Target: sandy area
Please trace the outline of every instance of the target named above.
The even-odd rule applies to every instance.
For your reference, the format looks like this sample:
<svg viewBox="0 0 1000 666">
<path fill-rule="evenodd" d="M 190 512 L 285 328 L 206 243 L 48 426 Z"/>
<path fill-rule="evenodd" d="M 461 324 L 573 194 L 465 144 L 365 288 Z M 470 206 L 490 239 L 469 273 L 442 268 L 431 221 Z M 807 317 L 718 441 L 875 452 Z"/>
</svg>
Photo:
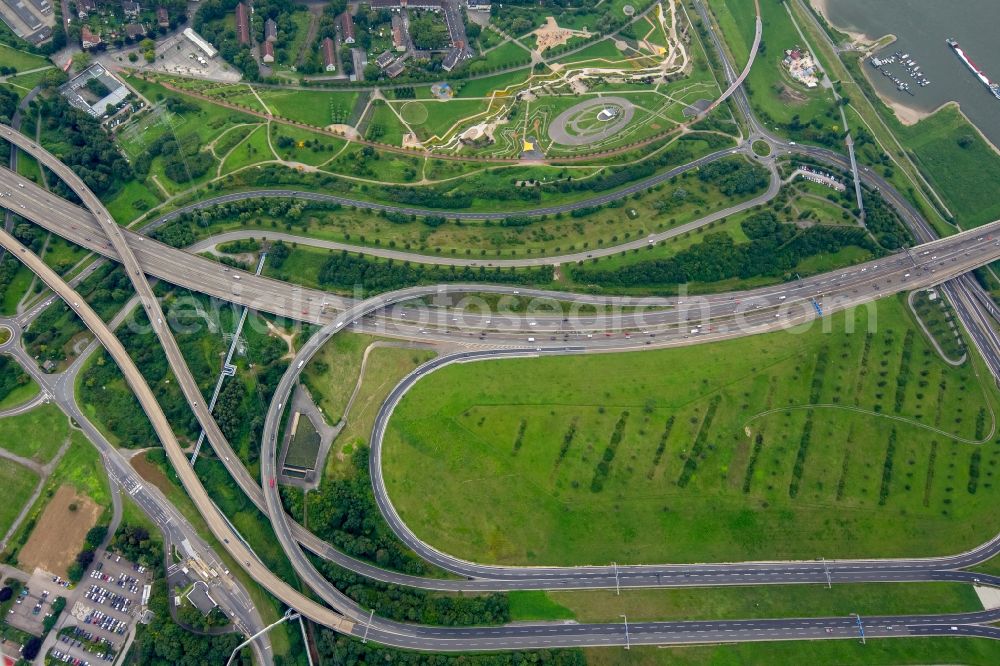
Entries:
<svg viewBox="0 0 1000 666">
<path fill-rule="evenodd" d="M 536 49 L 540 53 L 547 49 L 567 43 L 572 37 L 577 36 L 584 38 L 588 38 L 592 35 L 586 30 L 580 31 L 560 27 L 554 17 L 550 16 L 545 18 L 547 23 L 533 32 L 537 39 L 537 44 Z"/>
<path fill-rule="evenodd" d="M 68 566 L 73 563 L 84 542 L 87 532 L 95 525 L 102 510 L 95 502 L 85 495 L 78 495 L 74 488 L 68 485 L 61 485 L 49 502 L 27 542 L 18 555 L 19 563 L 24 570 L 30 571 L 37 567 L 47 572 L 66 577 Z M 76 503 L 76 511 L 70 511 L 69 505 Z"/>
<path fill-rule="evenodd" d="M 930 113 L 909 107 L 903 104 L 886 98 L 880 95 L 881 100 L 888 105 L 902 124 L 909 126 L 915 124 L 924 118 L 930 115 Z"/>
<path fill-rule="evenodd" d="M 851 30 L 837 24 L 831 20 L 828 10 L 830 0 L 808 0 L 817 11 L 832 25 L 838 30 L 850 36 L 853 42 L 874 42 L 876 38 L 857 31 Z"/>
</svg>

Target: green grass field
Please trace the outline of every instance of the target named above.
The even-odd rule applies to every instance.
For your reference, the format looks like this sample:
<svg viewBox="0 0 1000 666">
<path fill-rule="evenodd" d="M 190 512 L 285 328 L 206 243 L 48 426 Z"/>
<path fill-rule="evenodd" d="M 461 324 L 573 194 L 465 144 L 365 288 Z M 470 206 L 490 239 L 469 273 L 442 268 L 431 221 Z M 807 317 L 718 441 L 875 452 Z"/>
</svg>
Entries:
<svg viewBox="0 0 1000 666">
<path fill-rule="evenodd" d="M 301 415 L 298 420 L 296 431 L 289 445 L 285 461 L 289 465 L 309 469 L 314 469 L 316 462 L 316 458 L 321 442 L 320 436 L 310 419 L 306 415 Z"/>
<path fill-rule="evenodd" d="M 495 92 L 504 90 L 506 87 L 518 84 L 524 81 L 530 73 L 530 69 L 524 69 L 479 79 L 470 80 L 464 83 L 457 96 L 462 98 L 479 97 L 486 97 Z"/>
<path fill-rule="evenodd" d="M 354 106 L 359 94 L 352 92 L 329 92 L 315 91 L 260 89 L 257 93 L 271 111 L 278 116 L 318 127 L 325 127 L 336 122 L 345 122 Z"/>
<path fill-rule="evenodd" d="M 979 383 L 979 362 L 955 369 L 943 363 L 914 324 L 900 298 L 890 298 L 871 311 L 830 317 L 830 332 L 777 333 L 688 348 L 635 354 L 515 360 L 454 366 L 429 376 L 404 398 L 390 425 L 383 456 L 389 493 L 404 519 L 419 536 L 446 552 L 475 561 L 526 564 L 593 564 L 610 562 L 727 561 L 748 559 L 924 555 L 951 553 L 978 544 L 997 532 L 991 506 L 997 499 L 993 479 L 1000 448 L 993 440 L 980 447 L 953 438 L 980 439 L 989 433 L 997 390 Z"/>
<path fill-rule="evenodd" d="M 626 589 L 619 596 L 614 590 L 527 592 L 511 592 L 512 616 L 517 620 L 570 619 L 588 623 L 616 622 L 624 612 L 631 621 L 651 621 L 846 616 L 853 612 L 866 616 L 874 615 L 947 613 L 982 611 L 982 604 L 971 585 L 954 583 L 889 584 L 853 584 L 835 585 L 829 589 L 824 585 L 800 585 L 714 588 Z M 526 602 L 518 598 L 527 594 Z"/>
<path fill-rule="evenodd" d="M 872 640 L 863 645 L 856 640 L 767 642 L 751 642 L 743 644 L 660 648 L 656 647 L 640 647 L 625 651 L 619 648 L 584 650 L 588 666 L 743 666 L 747 664 L 808 664 L 812 666 L 842 666 L 860 664 L 867 666 L 892 666 L 936 664 L 962 664 L 966 666 L 993 666 L 1000 661 L 1000 645 L 991 639 L 938 637 L 903 640 Z"/>
<path fill-rule="evenodd" d="M 961 333 L 962 328 L 951 307 L 944 299 L 942 294 L 936 292 L 932 301 L 930 292 L 924 290 L 917 293 L 913 298 L 913 308 L 942 349 L 945 355 L 951 360 L 958 361 L 966 354 L 966 348 Z"/>
<path fill-rule="evenodd" d="M 25 505 L 35 488 L 39 478 L 34 472 L 23 466 L 12 461 L 4 459 L 0 467 L 0 484 L 4 485 L 6 498 L 0 507 L 0 534 L 5 534 Z"/>
<path fill-rule="evenodd" d="M 18 263 L 16 271 L 9 284 L 0 293 L 0 314 L 7 315 L 12 315 L 16 314 L 17 305 L 31 284 L 34 276 L 32 272 L 20 263 Z"/>
<path fill-rule="evenodd" d="M 1000 218 L 1000 157 L 961 114 L 956 106 L 950 105 L 912 126 L 900 126 L 896 131 L 915 157 L 918 164 L 954 215 L 960 227 L 969 228 Z"/>
<path fill-rule="evenodd" d="M 15 68 L 19 72 L 45 67 L 52 66 L 52 63 L 43 57 L 26 52 L 4 44 L 0 44 L 0 63 L 6 66 Z"/>
<path fill-rule="evenodd" d="M 111 498 L 107 479 L 99 453 L 80 431 L 70 431 L 71 444 L 46 481 L 41 493 L 32 506 L 25 520 L 11 538 L 4 554 L 16 558 L 16 554 L 26 541 L 50 499 L 59 487 L 64 484 L 69 484 L 77 491 L 90 497 L 97 505 L 109 508 L 98 523 L 106 523 L 110 510 Z M 0 476 L 8 464 L 5 460 L 0 467 Z"/>
<path fill-rule="evenodd" d="M 69 434 L 69 427 L 67 418 L 55 405 L 47 404 L 35 408 L 28 412 L 16 416 L 0 419 L 0 446 L 10 452 L 25 458 L 30 458 L 41 464 L 50 462 Z"/>
</svg>

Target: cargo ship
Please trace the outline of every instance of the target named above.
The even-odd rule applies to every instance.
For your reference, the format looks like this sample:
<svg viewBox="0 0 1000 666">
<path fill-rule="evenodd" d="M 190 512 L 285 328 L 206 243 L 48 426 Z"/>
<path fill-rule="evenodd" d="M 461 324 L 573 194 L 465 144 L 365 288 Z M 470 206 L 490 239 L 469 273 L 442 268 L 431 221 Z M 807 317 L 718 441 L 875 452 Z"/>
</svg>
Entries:
<svg viewBox="0 0 1000 666">
<path fill-rule="evenodd" d="M 1000 99 L 1000 84 L 991 82 L 984 72 L 972 61 L 960 47 L 955 39 L 950 38 L 945 41 L 954 51 L 962 62 L 963 62 L 997 99 Z"/>
</svg>

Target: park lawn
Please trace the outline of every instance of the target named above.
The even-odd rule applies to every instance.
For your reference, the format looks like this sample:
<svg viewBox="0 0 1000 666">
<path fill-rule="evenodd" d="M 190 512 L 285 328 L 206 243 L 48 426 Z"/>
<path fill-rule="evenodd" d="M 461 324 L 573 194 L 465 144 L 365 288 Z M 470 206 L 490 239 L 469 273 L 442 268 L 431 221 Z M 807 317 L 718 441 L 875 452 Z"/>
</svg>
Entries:
<svg viewBox="0 0 1000 666">
<path fill-rule="evenodd" d="M 912 152 L 923 171 L 955 217 L 959 226 L 966 229 L 984 224 L 1000 218 L 1000 154 L 988 145 L 976 129 L 961 113 L 956 105 L 950 104 L 912 126 L 900 126 L 896 130 L 901 139 Z"/>
<path fill-rule="evenodd" d="M 336 159 L 322 166 L 323 170 L 335 174 L 340 174 L 377 181 L 381 183 L 403 183 L 417 180 L 422 164 L 422 157 L 387 152 L 377 153 L 370 157 L 366 156 L 366 147 L 354 145 L 337 154 Z M 390 110 L 384 109 L 387 113 L 391 114 Z M 400 144 L 402 139 L 400 134 Z"/>
<path fill-rule="evenodd" d="M 345 140 L 296 127 L 274 123 L 268 125 L 272 134 L 271 140 L 275 150 L 281 158 L 290 161 L 294 161 L 313 166 L 322 164 L 332 159 L 346 144 Z M 279 141 L 279 137 L 293 140 L 293 145 L 284 148 Z"/>
<path fill-rule="evenodd" d="M 259 125 L 250 134 L 245 141 L 240 144 L 227 155 L 221 167 L 221 174 L 231 173 L 258 162 L 274 160 L 275 156 L 268 142 L 268 125 Z"/>
<path fill-rule="evenodd" d="M 494 93 L 498 93 L 510 86 L 515 86 L 525 81 L 531 71 L 529 67 L 522 70 L 513 71 L 483 78 L 470 80 L 464 83 L 459 91 L 457 96 L 461 98 L 488 97 Z"/>
<path fill-rule="evenodd" d="M 820 86 L 811 90 L 791 79 L 781 62 L 785 50 L 797 46 L 805 47 L 783 3 L 761 3 L 763 27 L 762 43 L 767 47 L 759 53 L 747 79 L 747 87 L 754 104 L 771 119 L 786 125 L 797 115 L 805 122 L 830 112 L 835 108 L 833 95 L 831 91 Z M 841 124 L 838 114 L 831 123 Z M 744 63 L 739 63 L 736 68 L 741 69 Z M 730 6 L 735 0 L 728 0 Z"/>
<path fill-rule="evenodd" d="M 53 64 L 44 57 L 32 54 L 28 52 L 20 50 L 6 44 L 0 44 L 0 62 L 5 66 L 15 68 L 18 72 L 45 67 L 51 67 Z"/>
<path fill-rule="evenodd" d="M 780 332 L 691 347 L 631 354 L 511 360 L 453 366 L 427 376 L 403 399 L 389 426 L 383 456 L 387 488 L 401 515 L 419 537 L 455 556 L 482 562 L 561 565 L 803 558 L 947 554 L 978 544 L 996 533 L 991 506 L 997 499 L 992 475 L 1000 450 L 994 441 L 980 446 L 956 441 L 951 435 L 978 440 L 989 430 L 989 407 L 995 410 L 997 389 L 981 385 L 972 366 L 948 367 L 925 341 L 898 296 L 864 310 L 823 319 L 832 331 Z M 612 447 L 615 429 L 621 429 L 620 443 Z M 609 466 L 598 465 L 613 447 Z"/>
<path fill-rule="evenodd" d="M 230 128 L 220 135 L 212 144 L 212 148 L 217 157 L 222 159 L 237 146 L 245 140 L 258 127 L 263 123 L 249 123 L 244 125 L 237 125 Z"/>
<path fill-rule="evenodd" d="M 403 137 L 406 130 L 396 115 L 386 102 L 375 100 L 372 105 L 365 135 L 367 140 L 398 147 L 402 145 Z"/>
<path fill-rule="evenodd" d="M 38 481 L 38 476 L 31 470 L 15 462 L 4 459 L 0 467 L 0 484 L 4 485 L 6 498 L 0 507 L 0 534 L 6 534 L 30 497 Z"/>
<path fill-rule="evenodd" d="M 425 140 L 433 136 L 442 137 L 457 124 L 477 116 L 481 117 L 489 105 L 479 100 L 451 99 L 446 101 L 432 100 L 421 102 L 428 112 L 423 122 L 415 123 L 409 123 L 411 128 L 416 132 L 421 139 Z M 400 102 L 394 102 L 398 111 Z"/>
<path fill-rule="evenodd" d="M 593 666 L 741 666 L 747 664 L 808 664 L 812 666 L 842 666 L 848 664 L 864 664 L 868 666 L 891 666 L 935 664 L 962 664 L 966 666 L 992 666 L 1000 661 L 1000 644 L 993 640 L 981 638 L 920 637 L 922 638 L 871 640 L 864 644 L 856 640 L 821 640 L 813 641 L 753 642 L 705 646 L 651 647 L 633 647 L 629 652 L 618 648 L 593 648 L 584 650 L 587 664 Z"/>
<path fill-rule="evenodd" d="M 42 465 L 53 459 L 69 434 L 69 427 L 67 418 L 59 408 L 53 404 L 44 404 L 25 413 L 0 419 L 0 445 L 6 450 L 24 458 L 29 458 Z M 37 393 L 37 384 L 33 387 Z"/>
<path fill-rule="evenodd" d="M 486 70 L 499 70 L 530 63 L 531 59 L 530 53 L 514 41 L 508 41 L 481 56 L 470 63 L 481 62 Z"/>
<path fill-rule="evenodd" d="M 336 92 L 268 89 L 260 89 L 258 94 L 272 112 L 277 116 L 318 127 L 325 127 L 331 124 L 346 122 L 357 100 L 358 92 Z"/>
<path fill-rule="evenodd" d="M 202 147 L 231 126 L 240 124 L 259 122 L 259 118 L 194 97 L 170 90 L 156 83 L 130 75 L 126 80 L 154 102 L 170 98 L 178 99 L 197 108 L 197 111 L 171 114 L 169 123 L 153 123 L 161 128 L 159 132 L 170 130 L 179 137 L 192 133 L 198 134 Z M 126 149 L 130 151 L 135 146 L 126 142 Z M 155 137 L 157 130 L 152 130 L 151 134 Z M 143 136 L 148 143 L 150 136 Z"/>
<path fill-rule="evenodd" d="M 610 63 L 621 63 L 628 57 L 615 46 L 614 40 L 608 39 L 603 39 L 575 53 L 558 58 L 556 62 L 563 64 L 579 64 L 587 62 L 595 67 L 599 64 L 606 65 Z"/>
<path fill-rule="evenodd" d="M 583 623 L 616 622 L 624 613 L 633 621 L 705 620 L 845 616 L 856 612 L 863 616 L 905 614 L 956 613 L 980 611 L 984 608 L 972 586 L 958 583 L 862 583 L 858 584 L 838 584 L 828 589 L 825 585 L 766 585 L 751 587 L 668 588 L 664 589 L 622 589 L 620 596 L 613 590 L 550 591 L 543 593 L 556 612 L 556 617 L 512 615 L 517 620 L 542 619 L 562 619 L 568 612 L 573 619 Z M 531 610 L 546 611 L 543 607 Z"/>
</svg>

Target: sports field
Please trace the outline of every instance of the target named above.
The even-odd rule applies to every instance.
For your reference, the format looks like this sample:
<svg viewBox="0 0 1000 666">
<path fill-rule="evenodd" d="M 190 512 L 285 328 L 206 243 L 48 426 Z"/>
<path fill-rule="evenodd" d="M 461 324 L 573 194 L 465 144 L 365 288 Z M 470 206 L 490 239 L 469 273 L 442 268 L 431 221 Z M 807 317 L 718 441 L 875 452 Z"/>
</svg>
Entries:
<svg viewBox="0 0 1000 666">
<path fill-rule="evenodd" d="M 831 332 L 776 333 L 690 348 L 629 354 L 532 359 L 457 365 L 429 376 L 404 398 L 390 424 L 384 455 L 388 491 L 404 519 L 418 535 L 445 552 L 476 561 L 516 564 L 583 564 L 945 554 L 971 547 L 996 534 L 994 472 L 1000 453 L 992 423 L 997 397 L 978 362 L 955 368 L 945 364 L 916 327 L 901 297 L 881 301 L 876 309 L 831 317 Z"/>
</svg>

